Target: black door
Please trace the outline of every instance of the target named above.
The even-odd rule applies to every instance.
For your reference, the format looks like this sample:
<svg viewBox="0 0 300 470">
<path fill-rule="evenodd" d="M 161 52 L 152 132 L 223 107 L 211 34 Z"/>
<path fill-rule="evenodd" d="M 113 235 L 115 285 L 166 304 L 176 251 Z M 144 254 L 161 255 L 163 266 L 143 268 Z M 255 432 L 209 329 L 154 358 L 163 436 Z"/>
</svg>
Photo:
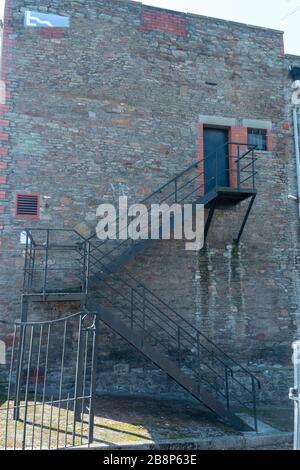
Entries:
<svg viewBox="0 0 300 470">
<path fill-rule="evenodd" d="M 228 145 L 228 132 L 227 130 L 211 128 L 204 128 L 204 156 L 205 192 L 207 192 L 213 189 L 217 186 L 228 187 L 229 185 L 229 168 Z"/>
</svg>

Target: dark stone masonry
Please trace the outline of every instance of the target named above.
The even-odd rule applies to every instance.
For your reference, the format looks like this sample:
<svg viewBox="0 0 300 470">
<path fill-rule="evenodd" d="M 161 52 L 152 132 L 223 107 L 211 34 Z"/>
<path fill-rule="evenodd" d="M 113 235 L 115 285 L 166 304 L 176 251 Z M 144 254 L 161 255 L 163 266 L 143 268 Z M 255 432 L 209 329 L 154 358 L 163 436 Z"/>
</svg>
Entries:
<svg viewBox="0 0 300 470">
<path fill-rule="evenodd" d="M 119 195 L 127 195 L 131 201 L 138 202 L 203 155 L 203 125 L 222 126 L 230 129 L 231 139 L 247 142 L 247 127 L 266 131 L 267 150 L 257 152 L 257 198 L 240 245 L 236 246 L 233 241 L 245 211 L 244 203 L 229 211 L 217 210 L 206 246 L 198 253 L 185 251 L 184 241 L 165 241 L 156 243 L 127 265 L 132 274 L 189 320 L 218 345 L 262 379 L 263 393 L 261 399 L 280 404 L 286 403 L 293 376 L 291 344 L 300 331 L 299 226 L 297 204 L 287 197 L 297 193 L 291 105 L 292 81 L 289 75 L 289 66 L 300 65 L 300 57 L 284 56 L 283 35 L 278 31 L 189 14 L 183 14 L 150 7 L 132 1 L 70 0 L 6 0 L 2 62 L 0 119 L 0 339 L 4 345 L 0 361 L 0 387 L 5 385 L 8 367 L 4 363 L 11 346 L 14 321 L 20 317 L 20 305 L 24 246 L 20 242 L 20 233 L 24 227 L 75 228 L 85 234 L 96 228 L 96 207 L 101 203 L 116 201 Z M 99 338 L 99 371 L 97 379 L 97 392 L 145 393 L 155 395 L 174 394 L 180 396 L 181 390 L 162 372 L 102 325 Z M 24 28 L 25 9 L 70 17 L 70 28 Z M 30 318 L 42 319 L 56 318 L 79 309 L 79 304 L 39 303 L 30 312 Z M 16 198 L 18 194 L 39 194 L 40 217 L 33 219 L 16 217 Z"/>
</svg>

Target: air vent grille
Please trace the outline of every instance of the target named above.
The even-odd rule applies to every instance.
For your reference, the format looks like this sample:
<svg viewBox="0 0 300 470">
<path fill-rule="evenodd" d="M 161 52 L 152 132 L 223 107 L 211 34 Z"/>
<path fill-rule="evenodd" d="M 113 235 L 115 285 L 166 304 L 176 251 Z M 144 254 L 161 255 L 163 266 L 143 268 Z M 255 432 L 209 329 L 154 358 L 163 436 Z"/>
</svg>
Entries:
<svg viewBox="0 0 300 470">
<path fill-rule="evenodd" d="M 16 203 L 16 217 L 34 218 L 38 218 L 39 216 L 39 195 L 37 194 L 17 194 Z"/>
</svg>

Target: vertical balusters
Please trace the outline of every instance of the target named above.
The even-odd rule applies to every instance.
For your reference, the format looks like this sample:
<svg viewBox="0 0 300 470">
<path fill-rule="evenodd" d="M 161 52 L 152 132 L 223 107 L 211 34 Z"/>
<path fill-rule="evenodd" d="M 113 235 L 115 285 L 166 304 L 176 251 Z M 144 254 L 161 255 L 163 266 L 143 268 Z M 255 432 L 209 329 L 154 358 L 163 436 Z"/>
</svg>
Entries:
<svg viewBox="0 0 300 470">
<path fill-rule="evenodd" d="M 43 383 L 42 404 L 42 410 L 41 421 L 40 440 L 40 449 L 42 449 L 43 443 L 44 418 L 45 412 L 46 387 L 47 382 L 48 370 L 49 350 L 51 331 L 51 324 L 48 325 L 47 338 L 46 346 L 45 359 L 45 363 L 44 376 Z"/>
<path fill-rule="evenodd" d="M 91 249 L 90 242 L 87 242 L 87 254 L 86 271 L 86 275 L 85 288 L 85 292 L 87 295 L 89 286 L 90 268 L 90 251 Z"/>
<path fill-rule="evenodd" d="M 44 270 L 43 289 L 43 294 L 45 300 L 46 295 L 47 285 L 48 267 L 49 249 L 49 245 L 50 231 L 48 228 L 46 231 L 46 241 L 45 254 L 44 265 L 45 263 Z"/>
<path fill-rule="evenodd" d="M 255 188 L 255 157 L 254 148 L 251 153 L 252 159 L 252 186 L 254 190 Z"/>
<path fill-rule="evenodd" d="M 20 400 L 22 381 L 22 375 L 23 363 L 24 353 L 26 334 L 26 324 L 21 323 L 20 326 L 19 342 L 18 349 L 17 357 L 16 380 L 15 390 L 14 411 L 14 418 L 16 422 L 19 418 L 20 410 L 19 406 L 20 404 Z M 15 427 L 18 425 L 15 423 Z"/>
<path fill-rule="evenodd" d="M 92 332 L 92 347 L 91 370 L 91 384 L 90 393 L 89 416 L 89 425 L 88 429 L 89 429 L 88 441 L 89 445 L 93 442 L 94 438 L 94 431 L 95 409 L 96 387 L 97 361 L 97 338 L 99 327 L 99 322 L 97 317 L 95 314 L 94 319 L 94 328 Z"/>
<path fill-rule="evenodd" d="M 60 429 L 61 406 L 62 398 L 62 392 L 64 373 L 65 354 L 66 338 L 67 326 L 67 322 L 65 319 L 64 324 L 63 338 L 62 351 L 61 357 L 60 374 L 59 390 L 58 409 L 57 430 L 57 448 L 59 447 Z"/>
<path fill-rule="evenodd" d="M 226 365 L 225 366 L 225 389 L 226 401 L 227 409 L 231 408 L 230 407 L 229 387 L 228 369 Z"/>
<path fill-rule="evenodd" d="M 80 386 L 82 378 L 81 376 L 82 370 L 82 336 L 83 318 L 81 314 L 79 318 L 78 332 L 77 353 L 76 361 L 75 382 L 74 397 L 74 401 L 73 414 L 74 412 L 73 421 L 73 433 L 72 438 L 73 442 L 73 446 L 75 445 L 76 425 L 77 420 L 79 419 L 80 411 L 78 400 L 79 392 L 81 388 Z"/>
<path fill-rule="evenodd" d="M 28 292 L 28 274 L 27 270 L 28 262 L 28 252 L 29 238 L 28 231 L 26 231 L 26 238 L 25 253 L 24 268 L 23 287 L 23 291 L 24 293 Z"/>
<path fill-rule="evenodd" d="M 251 379 L 252 385 L 252 396 L 253 408 L 254 424 L 254 428 L 257 433 L 258 431 L 258 426 L 257 413 L 256 394 L 256 382 L 254 377 L 252 375 Z"/>
<path fill-rule="evenodd" d="M 135 289 L 131 288 L 131 304 L 130 315 L 131 329 L 133 329 L 134 323 L 134 290 Z"/>
<path fill-rule="evenodd" d="M 85 336 L 84 357 L 83 378 L 82 387 L 82 391 L 81 396 L 82 394 L 81 401 L 82 401 L 81 405 L 81 431 L 80 436 L 81 444 L 82 446 L 83 440 L 83 425 L 85 410 L 85 399 L 86 381 L 86 377 L 88 362 L 87 364 L 88 358 L 88 341 L 89 331 L 88 328 L 85 332 Z"/>
<path fill-rule="evenodd" d="M 237 145 L 237 186 L 239 190 L 241 186 L 241 167 L 240 150 L 240 145 Z"/>
<path fill-rule="evenodd" d="M 181 329 L 179 325 L 178 324 L 177 333 L 177 339 L 178 355 L 178 361 L 179 367 L 181 364 Z"/>
<path fill-rule="evenodd" d="M 42 341 L 43 329 L 43 325 L 40 326 L 39 341 L 38 350 L 37 365 L 36 370 L 35 385 L 34 398 L 33 419 L 32 440 L 32 449 L 34 449 L 35 426 L 36 414 L 36 413 L 37 391 L 40 372 L 40 363 L 41 349 Z"/>
<path fill-rule="evenodd" d="M 50 401 L 50 411 L 49 428 L 48 446 L 49 451 L 52 447 L 52 441 L 51 443 L 52 432 L 53 414 L 53 402 L 54 404 L 53 394 Z"/>
<path fill-rule="evenodd" d="M 10 412 L 10 406 L 11 388 L 13 373 L 14 356 L 16 340 L 17 331 L 17 327 L 18 326 L 14 325 L 14 330 L 13 343 L 12 347 L 10 365 L 9 380 L 8 385 L 7 400 L 6 421 L 5 428 L 5 432 L 4 449 L 6 450 L 7 448 L 8 434 L 10 415 L 9 410 Z M 13 414 L 15 411 L 13 407 L 13 409 Z"/>
<path fill-rule="evenodd" d="M 65 436 L 65 447 L 69 446 L 68 445 L 68 433 L 69 415 L 69 407 L 70 395 L 68 392 L 67 398 L 66 411 L 66 415 Z"/>
<path fill-rule="evenodd" d="M 27 424 L 28 408 L 28 403 L 29 383 L 31 370 L 32 354 L 33 338 L 34 330 L 34 326 L 31 326 L 30 333 L 29 352 L 28 356 L 27 369 L 26 384 L 25 389 L 24 410 L 23 434 L 22 441 L 22 450 L 25 450 L 26 446 L 26 438 L 27 428 L 28 422 Z"/>
<path fill-rule="evenodd" d="M 145 319 L 146 311 L 146 294 L 144 286 L 143 288 L 143 301 L 142 312 L 143 316 L 142 320 L 143 326 L 143 331 L 145 334 L 146 326 L 146 317 Z"/>
</svg>

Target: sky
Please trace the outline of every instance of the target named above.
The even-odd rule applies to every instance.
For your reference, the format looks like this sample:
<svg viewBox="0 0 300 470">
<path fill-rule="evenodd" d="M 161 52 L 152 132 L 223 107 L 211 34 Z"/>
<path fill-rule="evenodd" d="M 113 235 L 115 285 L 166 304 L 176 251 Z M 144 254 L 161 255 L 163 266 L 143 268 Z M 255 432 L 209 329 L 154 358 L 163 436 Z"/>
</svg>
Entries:
<svg viewBox="0 0 300 470">
<path fill-rule="evenodd" d="M 253 0 L 249 1 L 245 0 L 143 0 L 143 4 L 185 12 L 187 12 L 229 20 L 281 30 L 285 32 L 285 49 L 286 53 L 300 55 L 300 0 Z M 3 15 L 3 9 L 5 0 L 0 0 L 0 19 Z"/>
</svg>

